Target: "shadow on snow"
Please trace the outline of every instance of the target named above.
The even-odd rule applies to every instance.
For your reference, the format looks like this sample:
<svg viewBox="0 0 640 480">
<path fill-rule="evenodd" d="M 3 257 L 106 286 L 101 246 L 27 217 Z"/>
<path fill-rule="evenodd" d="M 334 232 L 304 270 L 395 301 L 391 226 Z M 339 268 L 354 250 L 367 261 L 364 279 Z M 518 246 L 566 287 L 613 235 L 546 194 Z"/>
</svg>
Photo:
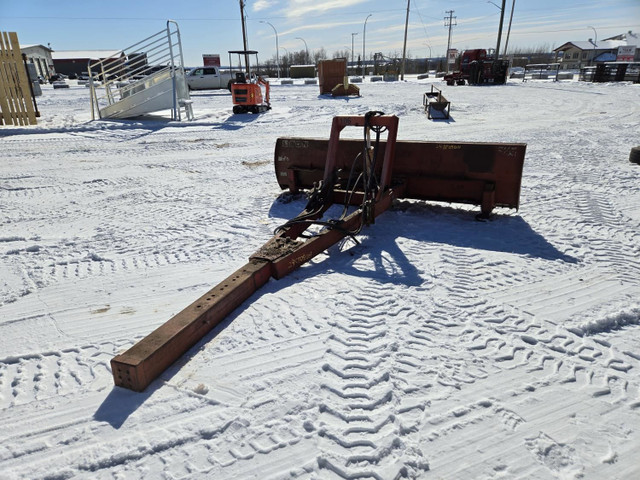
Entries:
<svg viewBox="0 0 640 480">
<path fill-rule="evenodd" d="M 535 232 L 527 222 L 517 215 L 494 214 L 490 221 L 479 222 L 475 218 L 478 209 L 458 208 L 425 202 L 407 201 L 396 201 L 391 210 L 377 217 L 375 224 L 364 228 L 359 236 L 360 243 L 354 246 L 353 240 L 347 238 L 328 249 L 329 259 L 321 255 L 281 280 L 270 281 L 232 312 L 176 362 L 171 366 L 142 393 L 137 393 L 115 386 L 93 416 L 96 420 L 107 422 L 117 429 L 158 389 L 168 382 L 209 342 L 225 329 L 252 304 L 264 296 L 292 287 L 298 282 L 316 275 L 335 273 L 374 279 L 379 282 L 413 286 L 422 285 L 425 281 L 419 271 L 406 256 L 399 239 L 471 249 L 505 253 L 552 261 L 577 263 L 577 259 L 561 252 L 539 234 Z M 305 204 L 304 196 L 283 194 L 273 203 L 269 213 L 270 217 L 283 219 L 282 223 L 300 213 Z M 367 256 L 374 269 L 362 269 L 361 265 L 355 265 L 355 261 Z M 192 392 L 186 392 L 191 395 L 198 395 Z"/>
</svg>

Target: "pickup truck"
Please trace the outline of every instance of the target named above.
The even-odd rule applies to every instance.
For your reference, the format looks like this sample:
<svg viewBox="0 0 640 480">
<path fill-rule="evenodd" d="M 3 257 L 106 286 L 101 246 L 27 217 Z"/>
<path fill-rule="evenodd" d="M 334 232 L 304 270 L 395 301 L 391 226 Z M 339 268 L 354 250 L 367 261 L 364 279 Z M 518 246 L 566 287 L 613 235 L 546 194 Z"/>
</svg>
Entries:
<svg viewBox="0 0 640 480">
<path fill-rule="evenodd" d="M 223 89 L 231 89 L 232 79 L 231 73 L 221 71 L 219 67 L 211 66 L 206 67 L 198 67 L 189 71 L 186 76 L 187 83 L 189 90 Z"/>
</svg>

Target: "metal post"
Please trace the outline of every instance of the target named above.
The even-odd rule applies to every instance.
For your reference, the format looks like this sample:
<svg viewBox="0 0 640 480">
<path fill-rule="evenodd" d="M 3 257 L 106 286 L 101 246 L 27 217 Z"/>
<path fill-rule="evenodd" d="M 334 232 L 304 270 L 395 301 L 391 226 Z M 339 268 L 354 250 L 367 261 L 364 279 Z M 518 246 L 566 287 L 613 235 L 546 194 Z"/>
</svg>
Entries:
<svg viewBox="0 0 640 480">
<path fill-rule="evenodd" d="M 240 7 L 241 13 L 241 20 L 242 26 L 243 42 L 244 50 L 247 51 L 248 49 L 248 45 L 246 33 L 246 29 L 244 11 L 244 0 L 239 0 Z M 250 74 L 249 59 L 249 55 L 245 53 L 245 63 L 246 73 L 248 77 Z"/>
<path fill-rule="evenodd" d="M 510 35 L 511 28 L 515 3 L 516 0 L 513 0 L 510 15 L 510 17 L 508 29 L 505 46 L 504 53 L 505 51 L 505 55 L 507 55 L 507 52 Z"/>
<path fill-rule="evenodd" d="M 407 8 L 405 26 L 404 38 L 403 51 L 403 55 L 401 71 L 401 80 L 404 80 L 405 69 L 406 57 L 406 49 L 407 39 L 408 27 L 410 8 L 410 0 L 408 0 L 407 3 Z"/>
<path fill-rule="evenodd" d="M 260 23 L 265 23 L 271 26 L 274 31 L 275 35 L 276 43 L 276 54 L 277 74 L 279 80 L 280 78 L 280 74 L 279 55 L 278 34 L 276 29 L 275 28 L 270 22 L 264 21 L 260 21 Z"/>
<path fill-rule="evenodd" d="M 36 117 L 40 117 L 40 113 L 38 110 L 35 93 L 34 90 L 32 81 L 29 75 L 28 64 L 27 59 L 27 55 L 23 53 L 22 56 L 23 62 L 29 85 L 29 87 L 34 107 Z"/>
<path fill-rule="evenodd" d="M 178 104 L 176 80 L 175 63 L 173 49 L 170 26 L 171 20 L 168 20 L 166 24 L 166 30 L 167 40 L 169 48 L 170 60 L 170 74 L 172 82 L 172 86 L 173 92 L 172 97 L 173 104 L 172 115 L 172 119 L 181 121 L 181 116 L 180 109 Z M 176 26 L 177 29 L 177 23 L 174 22 Z"/>
<path fill-rule="evenodd" d="M 365 45 L 366 37 L 366 26 L 368 19 L 373 14 L 369 14 L 366 18 L 364 23 L 363 34 L 363 56 L 362 60 L 363 64 L 362 70 L 363 74 L 363 78 L 366 77 L 366 49 Z"/>
<path fill-rule="evenodd" d="M 444 12 L 449 14 L 449 18 L 445 17 L 445 26 L 449 27 L 448 37 L 447 50 L 445 55 L 446 73 L 449 73 L 449 53 L 451 42 L 451 34 L 452 28 L 455 24 L 452 22 L 457 18 L 453 16 L 454 10 Z"/>
<path fill-rule="evenodd" d="M 498 32 L 496 49 L 495 54 L 495 58 L 496 62 L 499 59 L 500 49 L 501 38 L 503 25 L 504 14 L 505 4 L 506 0 L 502 0 L 502 7 L 497 7 L 500 8 L 500 17 L 499 28 Z M 490 3 L 494 3 L 492 2 L 487 2 Z"/>
</svg>

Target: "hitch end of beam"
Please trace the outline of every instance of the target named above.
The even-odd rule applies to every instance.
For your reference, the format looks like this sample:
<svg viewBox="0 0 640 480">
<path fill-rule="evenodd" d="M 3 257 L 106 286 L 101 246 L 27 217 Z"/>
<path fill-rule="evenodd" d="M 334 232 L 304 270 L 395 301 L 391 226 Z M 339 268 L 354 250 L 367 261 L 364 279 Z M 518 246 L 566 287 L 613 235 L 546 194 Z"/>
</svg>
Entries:
<svg viewBox="0 0 640 480">
<path fill-rule="evenodd" d="M 267 282 L 271 275 L 271 264 L 267 261 L 252 259 L 250 262 L 235 272 L 208 292 L 126 351 L 110 360 L 115 385 L 135 391 L 141 392 L 156 378 L 244 301 Z"/>
</svg>

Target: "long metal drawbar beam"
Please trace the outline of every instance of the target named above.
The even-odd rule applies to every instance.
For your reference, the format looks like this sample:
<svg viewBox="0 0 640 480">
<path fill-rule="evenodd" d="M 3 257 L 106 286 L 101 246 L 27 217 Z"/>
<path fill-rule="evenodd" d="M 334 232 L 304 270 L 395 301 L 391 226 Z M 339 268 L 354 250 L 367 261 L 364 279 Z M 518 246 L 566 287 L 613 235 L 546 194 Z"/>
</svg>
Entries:
<svg viewBox="0 0 640 480">
<path fill-rule="evenodd" d="M 115 385 L 141 392 L 167 368 L 251 295 L 268 281 L 270 277 L 281 278 L 360 227 L 363 221 L 362 209 L 357 209 L 338 222 L 335 227 L 324 230 L 309 238 L 299 239 L 313 220 L 320 219 L 336 198 L 340 198 L 340 192 L 331 192 L 330 197 L 317 209 L 306 209 L 298 217 L 306 220 L 288 224 L 252 256 L 247 264 L 151 333 L 125 352 L 113 358 L 111 364 Z M 383 179 L 390 179 L 394 157 L 393 146 L 397 134 L 398 118 L 394 116 L 375 116 L 367 119 L 358 117 L 334 117 L 329 150 L 326 157 L 324 176 L 329 182 L 333 176 L 335 159 L 331 157 L 338 144 L 341 130 L 347 126 L 364 126 L 385 128 L 387 132 L 387 148 L 381 168 Z M 377 191 L 371 213 L 374 217 L 384 212 L 403 191 L 402 184 L 393 189 L 384 180 Z M 355 196 L 362 196 L 361 192 L 355 192 Z"/>
</svg>

